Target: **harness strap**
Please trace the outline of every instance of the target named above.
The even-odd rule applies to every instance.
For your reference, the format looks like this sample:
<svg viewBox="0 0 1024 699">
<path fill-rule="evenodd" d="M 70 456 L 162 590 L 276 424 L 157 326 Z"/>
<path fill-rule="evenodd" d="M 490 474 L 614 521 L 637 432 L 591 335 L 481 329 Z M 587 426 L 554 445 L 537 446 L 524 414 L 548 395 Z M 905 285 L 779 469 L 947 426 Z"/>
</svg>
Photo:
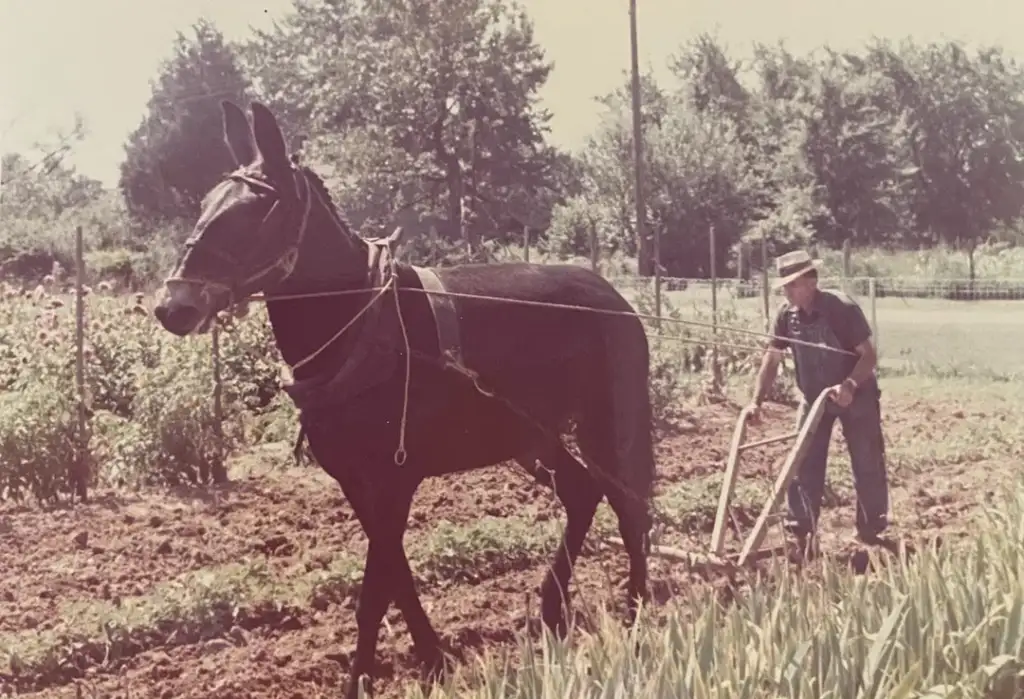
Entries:
<svg viewBox="0 0 1024 699">
<path fill-rule="evenodd" d="M 446 290 L 437 273 L 433 269 L 412 266 L 418 276 L 428 299 L 434 317 L 437 334 L 438 344 L 442 358 L 458 366 L 462 364 L 462 358 L 458 312 L 452 297 L 444 293 Z"/>
<path fill-rule="evenodd" d="M 361 325 L 354 334 L 348 336 L 344 352 L 348 357 L 331 377 L 317 376 L 284 384 L 283 388 L 301 410 L 326 403 L 341 401 L 371 386 L 389 371 L 393 358 L 390 353 L 381 351 L 380 343 L 389 344 L 389 329 L 383 325 L 382 306 L 378 298 L 373 298 L 365 308 Z M 391 279 L 393 260 L 390 249 L 385 243 L 374 239 L 369 246 L 367 281 L 370 289 L 385 283 L 397 284 L 397 280 Z M 320 348 L 319 352 L 327 348 L 347 330 L 346 325 L 337 335 Z M 301 364 L 313 359 L 317 352 L 302 360 Z M 397 288 L 391 287 L 391 293 L 397 293 Z"/>
</svg>

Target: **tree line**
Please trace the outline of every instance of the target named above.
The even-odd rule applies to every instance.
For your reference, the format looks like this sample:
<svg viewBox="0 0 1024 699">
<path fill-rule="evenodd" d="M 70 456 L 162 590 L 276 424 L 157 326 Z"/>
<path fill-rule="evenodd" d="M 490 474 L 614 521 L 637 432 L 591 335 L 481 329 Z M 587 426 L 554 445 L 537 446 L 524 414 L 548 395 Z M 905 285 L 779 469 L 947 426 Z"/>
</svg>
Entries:
<svg viewBox="0 0 1024 699">
<path fill-rule="evenodd" d="M 818 50 L 798 55 L 782 45 L 756 45 L 748 59 L 739 61 L 711 34 L 680 44 L 665 81 L 641 76 L 645 226 L 635 220 L 631 113 L 628 75 L 613 93 L 594 97 L 601 123 L 578 152 L 566 152 L 548 143 L 550 114 L 538 105 L 538 95 L 554 68 L 535 38 L 529 15 L 511 0 L 297 0 L 273 28 L 234 45 L 206 20 L 180 34 L 155 79 L 145 116 L 126 142 L 116 201 L 62 166 L 25 175 L 17 192 L 4 185 L 4 212 L 19 202 L 21 218 L 55 216 L 87 194 L 131 223 L 140 250 L 152 246 L 152 237 L 192 225 L 202 196 L 232 165 L 220 137 L 220 100 L 263 100 L 278 114 L 294 152 L 319 172 L 350 219 L 366 235 L 379 235 L 398 224 L 416 233 L 409 242 L 420 259 L 485 258 L 489 249 L 529 233 L 537 245 L 556 257 L 589 256 L 595 239 L 602 254 L 636 258 L 640 274 L 653 274 L 652 235 L 660 233 L 661 265 L 668 276 L 707 276 L 711 228 L 722 275 L 741 258 L 758 267 L 761 238 L 772 255 L 797 245 L 914 248 L 946 244 L 969 252 L 992 241 L 1016 244 L 1024 200 L 1024 70 L 998 46 L 968 49 L 957 42 L 873 41 L 857 51 Z M 5 155 L 4 180 L 25 164 Z M 736 255 L 745 244 L 753 254 Z"/>
</svg>

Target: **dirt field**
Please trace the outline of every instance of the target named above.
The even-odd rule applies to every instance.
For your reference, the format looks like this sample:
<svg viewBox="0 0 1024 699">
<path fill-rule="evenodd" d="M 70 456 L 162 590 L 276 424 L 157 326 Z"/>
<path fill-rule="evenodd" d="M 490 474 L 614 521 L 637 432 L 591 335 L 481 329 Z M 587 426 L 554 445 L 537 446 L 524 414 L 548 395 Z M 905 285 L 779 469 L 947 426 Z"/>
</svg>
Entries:
<svg viewBox="0 0 1024 699">
<path fill-rule="evenodd" d="M 274 467 L 283 454 L 269 451 L 238 457 L 232 484 L 215 489 L 144 496 L 99 493 L 88 506 L 46 512 L 9 506 L 0 509 L 0 694 L 58 697 L 313 697 L 334 695 L 344 681 L 355 638 L 354 597 L 360 577 L 365 540 L 339 490 L 315 467 Z M 538 600 L 526 601 L 541 581 L 563 513 L 552 494 L 509 465 L 425 483 L 418 494 L 406 542 L 426 610 L 445 639 L 461 652 L 516 648 L 517 634 L 525 629 Z M 893 484 L 894 535 L 915 541 L 957 538 L 970 529 L 970 515 L 1013 467 L 1006 436 L 1021 430 L 1006 391 L 1002 398 L 948 389 L 925 400 L 928 390 L 901 384 L 886 392 L 884 402 Z M 695 408 L 695 428 L 667 439 L 660 447 L 658 508 L 662 543 L 697 551 L 707 545 L 727 446 L 738 405 Z M 626 556 L 602 543 L 600 525 L 576 571 L 574 607 L 585 620 L 589 606 L 606 602 L 622 609 Z M 378 695 L 402 696 L 418 675 L 403 621 L 393 608 L 380 637 Z M 845 461 L 835 458 L 826 506 L 824 546 L 830 554 L 854 561 L 852 486 Z M 744 461 L 736 521 L 750 525 L 788 444 L 751 453 Z M 683 565 L 652 558 L 652 588 L 661 603 L 699 584 L 725 587 L 723 579 L 706 580 Z M 751 438 L 792 430 L 793 415 L 775 407 L 762 427 L 751 429 Z M 838 458 L 845 448 L 838 427 L 833 447 Z"/>
</svg>

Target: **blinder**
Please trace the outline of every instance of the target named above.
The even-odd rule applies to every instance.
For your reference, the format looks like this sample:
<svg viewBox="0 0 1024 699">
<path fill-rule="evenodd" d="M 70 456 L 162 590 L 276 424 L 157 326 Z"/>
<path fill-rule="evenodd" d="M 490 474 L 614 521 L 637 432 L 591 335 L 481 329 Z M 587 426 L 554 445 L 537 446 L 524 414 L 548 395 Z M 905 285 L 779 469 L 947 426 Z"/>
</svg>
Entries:
<svg viewBox="0 0 1024 699">
<path fill-rule="evenodd" d="M 239 260 L 219 247 L 203 242 L 203 231 L 195 232 L 183 243 L 186 250 L 200 250 L 226 263 L 231 271 L 230 282 L 191 277 L 173 277 L 166 280 L 167 284 L 180 283 L 202 285 L 204 297 L 210 302 L 209 290 L 212 286 L 228 293 L 229 297 L 227 304 L 229 308 L 246 299 L 253 291 L 253 287 L 275 271 L 283 273 L 277 283 L 282 282 L 292 274 L 297 263 L 299 252 L 306 230 L 312 203 L 312 193 L 308 182 L 299 169 L 295 168 L 291 170 L 296 182 L 297 198 L 285 197 L 270 182 L 239 169 L 228 175 L 228 179 L 239 181 L 275 197 L 275 201 L 260 223 L 257 235 L 258 240 L 272 239 L 272 231 L 282 229 L 295 210 L 295 204 L 303 203 L 302 217 L 296 230 L 295 240 L 286 246 L 281 254 L 264 265 L 251 264 L 251 257 Z M 258 270 L 246 276 L 248 270 Z M 258 248 L 253 252 L 260 252 Z"/>
</svg>

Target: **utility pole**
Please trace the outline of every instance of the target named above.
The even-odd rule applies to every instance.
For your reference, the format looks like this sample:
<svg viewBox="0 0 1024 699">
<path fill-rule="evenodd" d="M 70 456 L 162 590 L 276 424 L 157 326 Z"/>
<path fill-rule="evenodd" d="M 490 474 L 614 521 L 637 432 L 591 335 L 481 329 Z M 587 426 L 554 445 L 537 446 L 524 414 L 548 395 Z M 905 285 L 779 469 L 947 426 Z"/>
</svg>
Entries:
<svg viewBox="0 0 1024 699">
<path fill-rule="evenodd" d="M 635 204 L 636 227 L 641 258 L 650 258 L 649 244 L 646 235 L 644 198 L 642 186 L 643 176 L 643 149 L 641 119 L 641 98 L 639 68 L 636 0 L 630 0 L 630 34 L 631 44 L 632 102 Z M 660 240 L 656 232 L 654 239 L 653 262 L 655 281 L 655 313 L 660 318 L 661 311 L 660 256 Z M 640 269 L 641 275 L 646 270 Z"/>
</svg>

